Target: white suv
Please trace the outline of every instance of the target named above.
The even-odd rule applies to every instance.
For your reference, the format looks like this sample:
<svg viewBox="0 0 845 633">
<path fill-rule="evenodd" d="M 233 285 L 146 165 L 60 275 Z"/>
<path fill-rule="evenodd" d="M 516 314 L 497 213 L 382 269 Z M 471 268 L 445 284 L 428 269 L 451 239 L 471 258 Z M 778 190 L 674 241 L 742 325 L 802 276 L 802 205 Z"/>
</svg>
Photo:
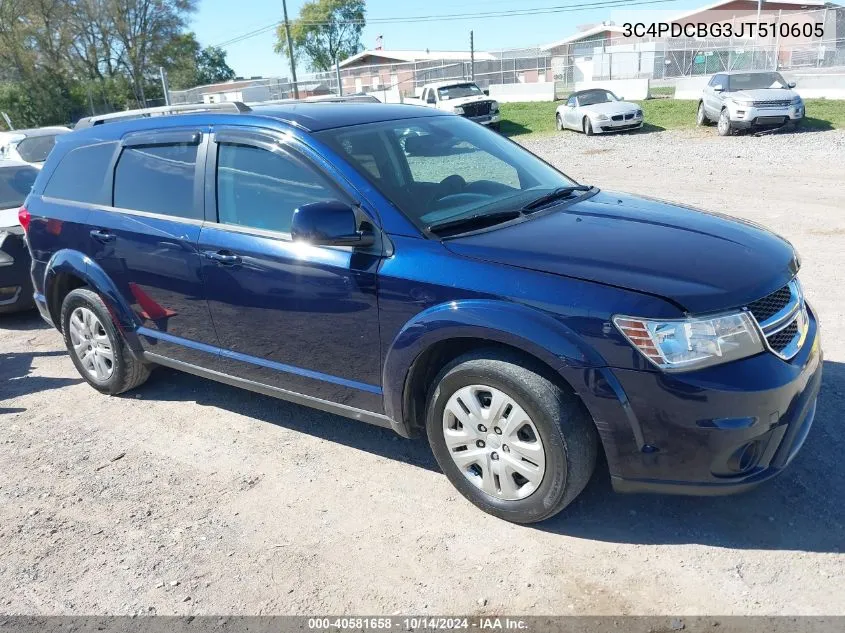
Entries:
<svg viewBox="0 0 845 633">
<path fill-rule="evenodd" d="M 797 127 L 805 116 L 804 104 L 800 96 L 792 90 L 796 84 L 786 82 L 780 73 L 772 71 L 744 71 L 719 73 L 713 76 L 704 90 L 698 105 L 697 124 L 701 126 L 716 121 L 719 135 L 726 136 L 737 130 L 772 128 L 782 127 L 788 124 Z"/>
</svg>

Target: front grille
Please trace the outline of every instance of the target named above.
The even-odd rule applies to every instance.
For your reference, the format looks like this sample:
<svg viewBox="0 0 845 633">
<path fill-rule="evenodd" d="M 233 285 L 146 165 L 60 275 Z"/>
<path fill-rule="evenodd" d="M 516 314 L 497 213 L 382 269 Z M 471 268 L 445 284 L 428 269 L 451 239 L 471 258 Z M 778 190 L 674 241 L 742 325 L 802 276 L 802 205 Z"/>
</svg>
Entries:
<svg viewBox="0 0 845 633">
<path fill-rule="evenodd" d="M 614 115 L 610 118 L 614 121 L 622 121 L 623 119 L 623 115 Z"/>
<path fill-rule="evenodd" d="M 792 295 L 789 284 L 769 295 L 750 304 L 748 308 L 759 323 L 763 323 L 776 314 L 788 305 Z"/>
<path fill-rule="evenodd" d="M 466 104 L 462 106 L 465 116 L 472 117 L 488 115 L 491 109 L 491 101 L 483 101 L 479 102 Z"/>
<path fill-rule="evenodd" d="M 757 117 L 755 122 L 760 125 L 783 125 L 787 121 L 787 117 L 759 116 L 761 117 Z"/>
<path fill-rule="evenodd" d="M 747 309 L 754 317 L 761 329 L 769 349 L 785 360 L 789 360 L 796 355 L 803 345 L 809 324 L 809 320 L 801 291 L 797 279 L 793 279 L 790 283 L 767 296 L 748 305 Z"/>
<path fill-rule="evenodd" d="M 753 106 L 757 108 L 780 108 L 787 107 L 791 104 L 789 100 L 762 100 L 758 101 L 753 101 Z"/>
<path fill-rule="evenodd" d="M 635 114 L 632 113 L 624 115 L 624 119 L 627 120 L 633 119 L 634 115 Z"/>
<path fill-rule="evenodd" d="M 769 345 L 773 351 L 780 353 L 791 343 L 798 333 L 798 328 L 797 321 L 793 321 L 784 329 L 772 335 L 767 338 Z"/>
</svg>

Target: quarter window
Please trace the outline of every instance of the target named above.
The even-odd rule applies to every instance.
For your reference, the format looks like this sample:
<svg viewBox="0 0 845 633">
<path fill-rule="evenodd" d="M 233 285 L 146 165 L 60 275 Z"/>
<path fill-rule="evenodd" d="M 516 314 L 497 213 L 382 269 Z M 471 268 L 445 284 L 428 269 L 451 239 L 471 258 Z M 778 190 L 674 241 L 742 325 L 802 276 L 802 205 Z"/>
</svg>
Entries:
<svg viewBox="0 0 845 633">
<path fill-rule="evenodd" d="M 104 179 L 118 143 L 110 142 L 79 147 L 70 151 L 64 156 L 47 183 L 44 192 L 45 196 L 84 203 L 108 205 L 109 201 L 104 193 Z"/>
<path fill-rule="evenodd" d="M 217 197 L 218 219 L 220 223 L 237 225 L 285 233 L 289 233 L 293 211 L 300 206 L 315 202 L 334 199 L 338 196 L 322 175 L 299 159 L 287 153 L 271 151 L 248 145 L 221 143 L 218 150 L 217 177 Z"/>
<path fill-rule="evenodd" d="M 188 219 L 201 219 L 203 213 L 194 202 L 194 185 L 196 174 L 196 161 L 198 148 L 197 144 L 179 143 L 169 144 L 125 147 L 119 159 L 115 172 L 114 187 L 114 206 L 122 208 L 161 214 Z"/>
</svg>

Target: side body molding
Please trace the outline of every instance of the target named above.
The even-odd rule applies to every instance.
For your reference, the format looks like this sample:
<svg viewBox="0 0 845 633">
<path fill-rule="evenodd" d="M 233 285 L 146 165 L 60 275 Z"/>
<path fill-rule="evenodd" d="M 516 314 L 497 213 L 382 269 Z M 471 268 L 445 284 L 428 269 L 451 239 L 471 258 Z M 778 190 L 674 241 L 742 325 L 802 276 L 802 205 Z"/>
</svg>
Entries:
<svg viewBox="0 0 845 633">
<path fill-rule="evenodd" d="M 418 314 L 400 330 L 387 351 L 383 371 L 385 413 L 402 427 L 408 426 L 404 396 L 410 369 L 421 354 L 433 345 L 446 340 L 466 338 L 483 339 L 521 349 L 541 360 L 561 374 L 605 364 L 604 360 L 580 340 L 577 334 L 551 315 L 526 306 L 499 300 L 481 299 L 471 299 L 462 301 L 453 301 L 433 306 Z"/>
</svg>

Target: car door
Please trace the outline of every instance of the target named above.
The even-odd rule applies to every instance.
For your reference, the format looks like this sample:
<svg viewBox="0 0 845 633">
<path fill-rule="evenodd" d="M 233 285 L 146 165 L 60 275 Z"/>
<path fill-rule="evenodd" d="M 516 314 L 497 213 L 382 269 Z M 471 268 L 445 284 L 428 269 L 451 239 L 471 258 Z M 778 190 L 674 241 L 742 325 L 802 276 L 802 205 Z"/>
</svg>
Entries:
<svg viewBox="0 0 845 633">
<path fill-rule="evenodd" d="M 711 79 L 704 91 L 703 99 L 706 113 L 710 118 L 716 118 L 721 110 L 721 94 L 713 89 L 714 86 L 723 84 L 724 75 L 716 74 Z"/>
<path fill-rule="evenodd" d="M 578 104 L 576 96 L 570 96 L 566 104 L 567 106 L 565 110 L 564 121 L 567 127 L 574 129 L 580 129 L 578 118 L 579 118 L 578 111 Z"/>
<path fill-rule="evenodd" d="M 141 325 L 139 332 L 148 351 L 179 361 L 218 370 L 219 344 L 204 294 L 197 243 L 203 219 L 203 172 L 208 129 L 192 127 L 130 134 L 123 138 L 109 170 L 106 184 L 112 206 L 96 206 L 87 218 L 89 229 L 88 255 L 105 271 L 134 312 Z"/>
<path fill-rule="evenodd" d="M 356 205 L 349 191 L 339 187 L 306 148 L 273 133 L 247 132 L 237 128 L 216 130 L 209 152 L 206 181 L 207 219 L 200 235 L 199 247 L 203 257 L 203 276 L 212 317 L 221 342 L 226 373 L 246 380 L 369 411 L 382 412 L 379 331 L 375 273 L 381 261 L 378 253 L 360 252 L 349 247 L 322 247 L 291 241 L 290 226 L 294 209 L 305 204 L 332 199 Z"/>
</svg>

